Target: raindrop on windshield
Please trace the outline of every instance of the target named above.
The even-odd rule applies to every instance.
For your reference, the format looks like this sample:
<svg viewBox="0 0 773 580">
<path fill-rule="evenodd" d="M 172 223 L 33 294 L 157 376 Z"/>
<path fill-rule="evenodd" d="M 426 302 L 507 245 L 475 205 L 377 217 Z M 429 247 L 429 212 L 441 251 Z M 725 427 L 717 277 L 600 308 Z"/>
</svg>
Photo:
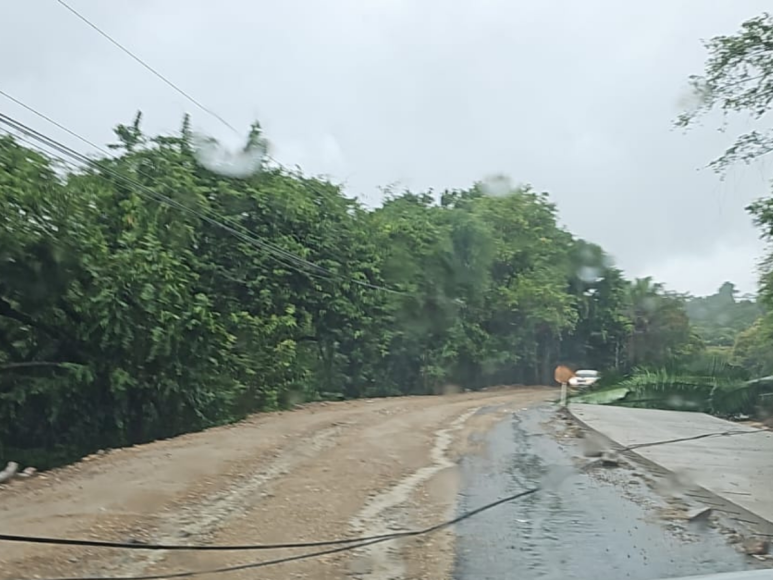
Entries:
<svg viewBox="0 0 773 580">
<path fill-rule="evenodd" d="M 194 156 L 201 165 L 212 172 L 228 177 L 245 178 L 259 172 L 262 168 L 267 155 L 267 144 L 262 141 L 237 149 L 230 149 L 212 138 L 195 135 L 192 141 Z"/>
</svg>

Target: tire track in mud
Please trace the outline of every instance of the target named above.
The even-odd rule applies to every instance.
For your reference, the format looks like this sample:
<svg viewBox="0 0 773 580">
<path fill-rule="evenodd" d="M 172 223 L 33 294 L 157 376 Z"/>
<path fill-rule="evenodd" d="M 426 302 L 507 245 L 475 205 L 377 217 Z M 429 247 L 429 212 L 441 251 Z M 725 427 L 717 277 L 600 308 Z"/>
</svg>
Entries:
<svg viewBox="0 0 773 580">
<path fill-rule="evenodd" d="M 353 534 L 422 527 L 452 516 L 458 500 L 457 489 L 457 458 L 470 452 L 471 433 L 485 432 L 500 417 L 480 412 L 481 407 L 527 405 L 545 399 L 548 389 L 519 388 L 444 396 L 365 400 L 314 405 L 296 411 L 259 415 L 244 422 L 108 453 L 9 487 L 0 496 L 1 529 L 5 533 L 191 545 L 287 542 L 345 537 Z M 22 544 L 0 545 L 0 579 L 70 576 L 116 576 L 169 573 L 182 570 L 202 570 L 263 559 L 253 553 L 124 551 L 81 548 L 32 547 Z M 269 580 L 300 578 L 333 580 L 365 574 L 365 568 L 380 570 L 369 578 L 451 578 L 455 534 L 448 529 L 425 541 L 406 540 L 392 547 L 401 551 L 349 553 L 263 569 L 259 577 Z M 252 580 L 252 571 L 230 575 L 233 580 Z"/>
<path fill-rule="evenodd" d="M 169 512 L 163 519 L 163 524 L 153 535 L 153 543 L 205 543 L 211 535 L 232 518 L 243 513 L 246 506 L 254 505 L 269 493 L 264 489 L 276 480 L 287 475 L 305 461 L 311 459 L 317 454 L 334 446 L 338 437 L 342 434 L 344 425 L 340 424 L 313 432 L 311 436 L 280 450 L 272 461 L 261 465 L 251 473 L 235 481 L 228 487 L 212 493 L 193 503 L 187 503 L 177 510 Z M 149 552 L 140 557 L 137 551 L 126 552 L 109 563 L 108 567 L 116 573 L 127 575 L 140 575 L 153 566 L 162 563 L 169 552 L 160 550 Z"/>
<path fill-rule="evenodd" d="M 476 407 L 460 415 L 447 427 L 436 431 L 434 444 L 430 452 L 430 464 L 420 468 L 404 478 L 390 488 L 369 500 L 356 517 L 352 520 L 351 525 L 356 533 L 367 536 L 385 534 L 405 530 L 408 518 L 404 504 L 408 503 L 413 493 L 423 484 L 442 471 L 456 465 L 448 455 L 455 434 L 482 407 Z M 370 580 L 400 580 L 406 577 L 406 565 L 400 554 L 400 540 L 384 542 L 356 550 L 354 559 L 352 576 L 356 578 L 366 578 Z"/>
</svg>

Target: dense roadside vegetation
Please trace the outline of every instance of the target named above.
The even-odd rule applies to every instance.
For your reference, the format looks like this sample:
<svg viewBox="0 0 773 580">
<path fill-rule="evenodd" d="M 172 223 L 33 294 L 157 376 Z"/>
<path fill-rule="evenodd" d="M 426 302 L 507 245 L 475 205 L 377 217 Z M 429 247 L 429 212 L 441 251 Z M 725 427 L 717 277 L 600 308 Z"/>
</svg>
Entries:
<svg viewBox="0 0 773 580">
<path fill-rule="evenodd" d="M 599 396 L 627 404 L 704 410 L 727 416 L 760 413 L 773 392 L 773 365 L 773 268 L 764 269 L 758 299 L 739 298 L 729 282 L 711 297 L 695 298 L 671 293 L 650 279 L 626 280 L 600 247 L 575 237 L 557 224 L 557 209 L 546 195 L 501 179 L 435 195 L 430 192 L 403 192 L 368 210 L 327 181 L 268 166 L 252 173 L 216 170 L 196 160 L 197 143 L 185 118 L 178 136 L 144 136 L 138 114 L 133 124 L 117 126 L 113 155 L 81 168 L 66 167 L 9 136 L 0 136 L 0 459 L 14 459 L 44 467 L 98 448 L 133 444 L 234 420 L 250 412 L 282 408 L 302 401 L 441 392 L 450 385 L 475 389 L 496 383 L 549 383 L 556 363 L 600 369 L 610 380 Z M 709 40 L 706 74 L 692 79 L 701 104 L 679 120 L 686 127 L 711 110 L 746 113 L 762 125 L 773 101 L 773 18 L 764 15 L 744 23 L 739 34 Z M 773 135 L 765 128 L 742 136 L 714 164 L 720 170 L 736 160 L 751 161 L 773 149 Z M 773 239 L 773 198 L 762 199 L 749 208 L 765 239 Z M 256 123 L 244 149 L 260 151 L 264 140 Z"/>
<path fill-rule="evenodd" d="M 368 211 L 330 182 L 267 167 L 247 177 L 227 177 L 204 168 L 196 159 L 186 118 L 178 136 L 150 137 L 142 134 L 139 115 L 133 124 L 117 126 L 114 154 L 87 168 L 69 169 L 6 135 L 0 141 L 0 456 L 45 464 L 65 460 L 96 448 L 133 444 L 237 419 L 252 411 L 280 408 L 307 400 L 438 392 L 451 384 L 474 390 L 491 384 L 549 382 L 556 361 L 624 373 L 636 366 L 657 366 L 703 349 L 690 327 L 682 297 L 670 294 L 648 279 L 628 283 L 600 247 L 576 238 L 556 224 L 556 209 L 546 195 L 527 188 L 475 185 L 467 190 L 393 195 L 380 208 Z M 140 184 L 169 199 L 165 204 L 149 198 Z M 210 218 L 248 235 L 235 236 Z M 249 142 L 263 140 L 256 124 Z M 310 263 L 276 252 L 277 247 Z"/>
</svg>

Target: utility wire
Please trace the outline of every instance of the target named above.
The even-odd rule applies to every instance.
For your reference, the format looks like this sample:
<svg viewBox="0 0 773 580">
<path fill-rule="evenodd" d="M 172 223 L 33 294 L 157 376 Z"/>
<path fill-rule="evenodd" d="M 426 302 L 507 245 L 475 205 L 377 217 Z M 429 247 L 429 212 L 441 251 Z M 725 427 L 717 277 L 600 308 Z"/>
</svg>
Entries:
<svg viewBox="0 0 773 580">
<path fill-rule="evenodd" d="M 111 153 L 107 150 L 99 146 L 75 132 L 48 116 L 4 91 L 0 89 L 0 95 L 1 95 L 69 134 L 84 143 L 93 147 L 107 156 L 111 158 Z M 291 259 L 303 260 L 302 264 L 306 266 L 312 265 L 319 270 L 325 270 L 321 267 L 306 261 L 286 251 L 279 247 L 262 240 L 254 240 L 261 244 L 282 255 Z M 205 211 L 220 219 L 220 221 L 226 221 L 240 229 L 248 235 L 252 235 L 250 231 L 236 221 L 226 216 L 222 216 L 208 208 L 204 208 Z M 138 174 L 150 180 L 154 179 L 140 170 L 136 170 Z M 77 154 L 81 157 L 85 157 L 83 154 Z"/>
<path fill-rule="evenodd" d="M 255 569 L 339 553 L 350 551 L 399 538 L 423 536 L 443 529 L 501 505 L 536 493 L 542 489 L 538 486 L 484 505 L 463 514 L 458 517 L 424 529 L 349 540 L 334 540 L 330 542 L 313 542 L 290 544 L 279 544 L 236 547 L 240 549 L 260 549 L 322 546 L 326 545 L 345 544 L 338 547 L 270 560 L 266 560 L 238 565 L 198 571 L 190 570 L 172 573 L 136 576 L 108 577 L 77 577 L 49 578 L 44 580 L 163 580 L 167 578 L 186 578 L 209 574 L 223 574 L 250 569 Z M 99 547 L 142 549 L 215 549 L 218 547 L 180 547 L 111 543 L 97 543 L 93 541 L 84 541 L 43 538 L 41 543 L 50 543 Z M 638 448 L 670 444 L 712 437 L 768 432 L 765 428 L 753 431 L 731 430 L 700 434 L 695 436 L 631 445 L 620 449 L 621 452 Z M 1 535 L 0 540 L 17 541 L 30 541 L 30 537 Z M 583 466 L 584 471 L 597 463 L 593 461 Z M 33 580 L 17 578 L 11 580 Z"/>
<path fill-rule="evenodd" d="M 32 107 L 1 89 L 0 90 L 0 94 L 4 97 L 53 125 L 84 143 L 98 150 L 106 155 L 111 156 L 109 151 L 80 135 L 48 116 Z"/>
<path fill-rule="evenodd" d="M 139 193 L 158 202 L 192 214 L 199 218 L 224 229 L 238 238 L 268 251 L 269 255 L 283 264 L 292 268 L 293 266 L 283 261 L 280 256 L 287 254 L 296 260 L 296 264 L 307 265 L 303 259 L 283 251 L 279 252 L 279 256 L 272 253 L 277 251 L 271 245 L 256 238 L 251 237 L 220 222 L 215 219 L 173 199 L 152 190 L 125 175 L 116 172 L 48 137 L 5 115 L 0 112 L 0 124 L 1 122 L 72 159 L 89 166 L 95 167 L 132 186 L 139 188 Z M 315 268 L 327 272 L 323 268 L 314 264 Z M 58 157 L 59 161 L 64 161 L 62 157 Z"/>
<path fill-rule="evenodd" d="M 666 444 L 678 443 L 716 437 L 754 434 L 761 433 L 772 433 L 767 429 L 756 429 L 754 430 L 731 430 L 720 432 L 706 433 L 694 436 L 659 441 L 647 443 L 633 444 L 621 449 L 622 452 Z"/>
<path fill-rule="evenodd" d="M 84 170 L 84 165 L 77 165 L 61 156 L 54 154 L 47 150 L 40 150 L 44 155 L 63 164 L 72 170 Z M 293 270 L 300 271 L 311 276 L 327 280 L 331 280 L 329 276 L 319 274 L 312 271 L 300 270 L 292 264 L 285 263 L 275 256 L 270 256 L 283 265 Z M 34 147 L 36 147 L 35 143 L 27 137 L 16 135 L 6 129 L 0 129 L 10 135 L 19 140 L 29 144 Z M 241 235 L 233 234 L 239 239 L 252 245 L 252 240 L 246 238 Z M 240 283 L 241 281 L 231 277 L 221 272 L 221 275 L 234 282 Z M 162 200 L 153 199 L 160 203 L 164 203 Z"/>
<path fill-rule="evenodd" d="M 201 110 L 208 114 L 222 123 L 228 128 L 237 134 L 241 134 L 236 128 L 215 111 L 207 107 L 188 93 L 183 90 L 161 73 L 135 54 L 128 48 L 120 43 L 107 33 L 68 4 L 63 0 L 57 0 L 60 4 L 103 37 L 161 80 Z M 288 168 L 269 154 L 267 152 L 265 157 L 274 162 L 279 168 L 289 172 Z M 319 191 L 310 186 L 315 193 L 320 194 Z"/>
<path fill-rule="evenodd" d="M 435 532 L 505 503 L 536 493 L 540 488 L 536 487 L 485 505 L 465 513 L 458 517 L 424 529 L 357 538 L 314 542 L 225 546 L 190 546 L 128 543 L 0 534 L 0 541 L 126 549 L 215 551 L 260 550 L 287 548 L 303 548 L 342 545 L 342 547 L 283 558 L 202 571 L 188 571 L 170 574 L 123 577 L 60 578 L 48 580 L 161 580 L 165 578 L 179 578 L 210 574 L 225 573 L 258 568 L 341 552 L 399 538 L 419 536 Z M 245 241 L 250 238 L 222 223 L 207 217 L 186 206 L 158 193 L 123 175 L 109 170 L 90 159 L 30 129 L 0 113 L 0 121 L 10 125 L 35 139 L 43 141 L 66 155 L 98 168 L 143 190 L 157 201 L 195 214 L 202 219 L 221 227 Z M 232 131 L 239 133 L 237 129 L 217 113 L 197 100 L 113 38 L 63 0 L 57 0 L 61 5 L 134 60 L 200 109 L 221 122 Z M 697 436 L 632 445 L 618 450 L 622 452 L 640 448 L 720 436 L 727 436 L 768 431 L 762 429 L 755 431 L 728 431 L 702 434 Z M 53 120 L 0 90 L 1 94 L 82 141 L 96 148 L 101 148 Z M 405 293 L 351 279 L 351 282 L 375 289 L 400 294 Z M 293 259 L 335 276 L 332 272 L 290 253 Z M 283 168 L 282 164 L 271 158 L 276 163 Z M 264 249 L 266 243 L 261 240 Z"/>
<path fill-rule="evenodd" d="M 430 534 L 451 526 L 501 505 L 532 494 L 537 492 L 540 488 L 535 487 L 483 505 L 460 515 L 455 518 L 421 529 L 405 531 L 354 538 L 306 542 L 228 546 L 207 545 L 191 546 L 111 542 L 92 540 L 81 540 L 0 534 L 0 541 L 35 543 L 61 545 L 107 548 L 177 551 L 185 550 L 206 551 L 248 551 L 282 549 L 295 549 L 347 545 L 348 549 L 353 549 L 352 544 L 360 545 L 364 543 L 369 543 Z"/>
<path fill-rule="evenodd" d="M 204 207 L 204 213 L 157 192 L 137 181 L 102 164 L 82 154 L 4 114 L 0 113 L 0 122 L 58 151 L 67 157 L 96 168 L 138 189 L 140 193 L 158 202 L 192 214 L 209 223 L 225 230 L 245 242 L 266 251 L 271 257 L 290 268 L 310 274 L 325 278 L 342 280 L 375 290 L 401 295 L 410 294 L 353 278 L 345 278 L 325 268 L 253 235 L 239 223 Z M 58 126 L 62 126 L 31 107 L 24 105 L 27 109 Z M 65 128 L 70 133 L 87 143 L 91 143 L 76 133 Z M 0 94 L 16 102 L 22 103 L 1 90 Z M 229 225 L 223 221 L 233 224 Z"/>
<path fill-rule="evenodd" d="M 23 143 L 31 149 L 38 152 L 48 159 L 59 163 L 71 172 L 82 171 L 85 167 L 81 164 L 76 163 L 54 153 L 49 150 L 44 148 L 38 143 L 34 141 L 25 135 L 8 129 L 3 127 L 0 127 L 2 134 L 12 137 L 16 141 Z"/>
<path fill-rule="evenodd" d="M 200 109 L 218 120 L 231 130 L 238 134 L 238 130 L 215 111 L 207 107 L 200 102 L 127 48 L 63 0 L 56 0 L 66 9 L 130 57 Z M 408 293 L 390 289 L 351 278 L 347 280 L 361 286 L 400 295 L 410 295 Z M 35 111 L 29 106 L 21 105 L 37 114 L 85 142 L 94 145 L 72 131 L 63 127 L 54 121 Z M 266 153 L 266 157 L 274 162 L 284 171 L 288 171 L 286 167 Z M 321 267 L 304 260 L 306 265 L 314 267 L 319 270 L 324 271 Z M 322 194 L 309 183 L 310 188 L 318 195 Z M 333 276 L 338 277 L 334 273 L 326 271 Z M 13 99 L 17 104 L 19 100 Z"/>
<path fill-rule="evenodd" d="M 57 0 L 61 5 L 123 52 L 174 90 L 192 103 L 200 109 L 218 120 L 230 129 L 238 134 L 239 132 L 235 127 L 214 111 L 204 105 L 174 83 L 108 34 L 68 4 L 63 0 Z"/>
<path fill-rule="evenodd" d="M 168 578 L 182 578 L 210 574 L 222 574 L 250 569 L 254 569 L 349 551 L 403 537 L 419 536 L 433 533 L 505 503 L 526 497 L 540 491 L 539 486 L 509 496 L 465 513 L 454 519 L 420 530 L 375 536 L 367 540 L 361 540 L 357 543 L 320 551 L 303 553 L 293 556 L 238 565 L 205 570 L 137 576 L 105 577 L 89 577 L 49 578 L 44 580 L 162 580 Z M 27 580 L 25 579 L 10 579 L 14 580 Z"/>
<path fill-rule="evenodd" d="M 295 549 L 356 544 L 425 535 L 453 525 L 503 504 L 536 492 L 538 488 L 534 488 L 484 505 L 445 522 L 422 529 L 369 536 L 321 541 L 265 544 L 231 545 L 178 545 L 101 541 L 4 534 L 0 534 L 0 541 L 105 548 L 176 551 L 251 551 L 281 549 Z M 688 437 L 635 444 L 620 448 L 618 452 L 632 451 L 637 449 L 716 437 L 763 433 L 772 433 L 766 429 L 754 430 L 729 430 L 717 432 L 710 432 Z M 596 465 L 597 461 L 591 461 L 583 467 L 583 471 Z"/>
<path fill-rule="evenodd" d="M 316 270 L 318 274 L 304 270 L 304 272 L 322 278 L 336 278 L 348 281 L 358 285 L 372 289 L 400 295 L 409 295 L 408 293 L 399 291 L 352 278 L 344 278 L 325 268 L 298 256 L 264 240 L 255 237 L 248 229 L 229 217 L 220 215 L 208 208 L 203 209 L 211 215 L 215 215 L 216 221 L 225 221 L 242 231 L 241 239 L 253 245 L 257 244 L 263 249 L 280 255 L 285 258 L 302 266 Z M 110 152 L 102 148 L 34 108 L 28 105 L 4 91 L 0 90 L 0 95 L 5 97 L 43 119 L 98 150 L 109 157 Z M 70 149 L 69 154 L 77 154 L 82 162 L 95 166 L 96 162 Z M 137 170 L 140 175 L 152 180 L 153 178 L 142 172 Z M 190 211 L 189 207 L 178 204 L 183 211 Z M 134 186 L 145 187 L 135 181 Z M 104 166 L 96 164 L 100 169 L 105 170 Z M 127 180 L 127 176 L 121 176 L 122 180 Z M 50 141 L 55 142 L 51 138 L 43 136 Z M 160 194 L 153 192 L 157 196 L 165 197 Z M 230 233 L 237 235 L 233 231 L 229 229 Z M 252 239 L 246 240 L 245 235 Z M 66 147 L 59 143 L 60 147 Z M 32 131 L 27 126 L 27 130 Z"/>
</svg>

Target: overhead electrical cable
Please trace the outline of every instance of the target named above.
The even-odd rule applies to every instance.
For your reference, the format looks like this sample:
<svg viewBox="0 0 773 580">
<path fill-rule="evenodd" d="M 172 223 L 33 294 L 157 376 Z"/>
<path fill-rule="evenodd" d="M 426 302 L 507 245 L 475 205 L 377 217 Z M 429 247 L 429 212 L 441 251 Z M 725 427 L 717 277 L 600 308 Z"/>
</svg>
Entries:
<svg viewBox="0 0 773 580">
<path fill-rule="evenodd" d="M 225 126 L 234 132 L 240 134 L 237 129 L 214 110 L 204 104 L 189 93 L 181 88 L 167 77 L 105 31 L 96 24 L 63 0 L 56 0 L 67 10 L 131 58 L 201 110 L 219 121 Z M 409 293 L 387 288 L 352 278 L 350 281 L 358 285 L 400 295 L 409 295 Z M 286 167 L 267 153 L 265 157 L 272 161 L 285 171 L 289 171 Z M 309 182 L 308 187 L 318 195 L 323 194 Z M 68 129 L 64 129 L 71 133 Z"/>
<path fill-rule="evenodd" d="M 354 278 L 345 277 L 256 236 L 239 223 L 208 208 L 195 208 L 155 191 L 134 179 L 101 163 L 22 123 L 0 112 L 0 122 L 13 129 L 20 132 L 71 159 L 92 167 L 136 188 L 139 193 L 156 201 L 194 215 L 201 219 L 226 231 L 245 242 L 263 250 L 270 256 L 284 265 L 305 273 L 347 282 L 375 290 L 402 295 L 409 295 L 403 292 Z M 0 90 L 0 95 L 5 96 L 85 142 L 89 141 L 49 117 Z M 145 177 L 149 176 L 139 173 Z"/>
<path fill-rule="evenodd" d="M 200 101 L 184 90 L 122 43 L 121 43 L 91 20 L 63 0 L 57 0 L 62 6 L 108 41 L 174 90 L 198 108 L 220 122 L 226 127 L 235 133 L 239 135 L 240 133 L 233 124 L 229 123 L 226 119 L 211 108 L 206 106 Z M 267 153 L 266 157 L 275 163 L 285 171 L 289 171 L 283 164 Z M 315 190 L 318 194 L 321 192 Z"/>
<path fill-rule="evenodd" d="M 143 60 L 100 28 L 63 0 L 58 0 L 59 3 L 70 12 L 127 55 L 166 84 L 200 109 L 218 120 L 234 132 L 238 133 L 237 129 L 217 113 L 204 105 Z"/>
</svg>

